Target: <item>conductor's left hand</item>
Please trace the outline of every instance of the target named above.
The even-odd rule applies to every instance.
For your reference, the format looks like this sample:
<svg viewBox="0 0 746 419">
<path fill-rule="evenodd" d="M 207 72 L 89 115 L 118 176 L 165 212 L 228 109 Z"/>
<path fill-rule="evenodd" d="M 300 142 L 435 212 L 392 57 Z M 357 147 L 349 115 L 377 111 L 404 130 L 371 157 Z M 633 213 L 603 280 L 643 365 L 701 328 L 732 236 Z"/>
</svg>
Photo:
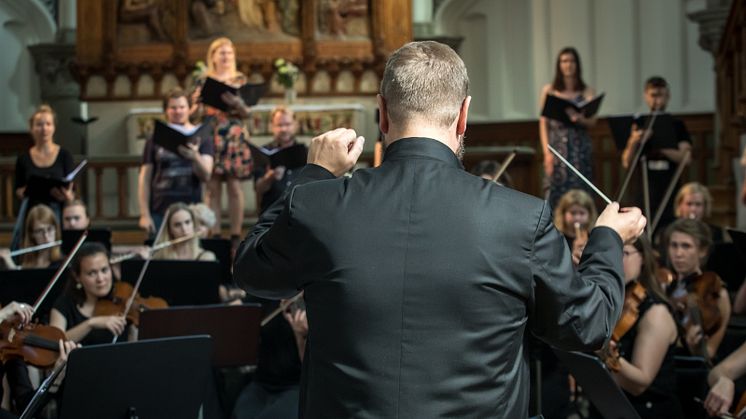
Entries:
<svg viewBox="0 0 746 419">
<path fill-rule="evenodd" d="M 321 166 L 336 176 L 341 176 L 354 166 L 363 150 L 364 140 L 363 136 L 358 136 L 354 130 L 345 128 L 339 128 L 320 135 L 312 140 L 309 150 L 307 162 Z"/>
</svg>

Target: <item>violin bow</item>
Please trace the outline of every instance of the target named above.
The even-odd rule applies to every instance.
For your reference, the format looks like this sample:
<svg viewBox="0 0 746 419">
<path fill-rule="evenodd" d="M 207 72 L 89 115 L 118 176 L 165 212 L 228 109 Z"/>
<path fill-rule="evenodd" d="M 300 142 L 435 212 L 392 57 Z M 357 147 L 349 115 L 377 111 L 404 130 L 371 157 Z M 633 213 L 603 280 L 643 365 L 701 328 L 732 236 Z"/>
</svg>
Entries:
<svg viewBox="0 0 746 419">
<path fill-rule="evenodd" d="M 547 145 L 549 150 L 569 169 L 588 185 L 595 192 L 609 205 L 613 202 L 602 192 L 589 180 L 582 174 L 570 163 L 558 152 L 550 145 Z"/>
<path fill-rule="evenodd" d="M 515 149 L 505 158 L 505 159 L 502 163 L 500 168 L 497 173 L 493 176 L 492 181 L 493 182 L 498 183 L 498 181 L 501 176 L 506 170 L 509 165 L 515 157 L 517 153 Z"/>
<path fill-rule="evenodd" d="M 650 203 L 648 168 L 647 165 L 647 158 L 644 156 L 641 157 L 642 164 L 641 168 L 643 187 L 643 204 L 644 214 L 647 219 L 650 219 L 651 208 Z M 651 244 L 653 239 L 652 235 L 653 231 L 651 228 L 647 228 L 647 236 Z"/>
<path fill-rule="evenodd" d="M 283 303 L 268 315 L 261 321 L 260 326 L 264 326 L 268 323 L 275 317 L 287 309 L 291 305 L 297 301 L 303 296 L 303 292 L 299 292 L 298 294 Z"/>
<path fill-rule="evenodd" d="M 647 142 L 649 133 L 650 132 L 659 112 L 658 110 L 654 110 L 651 114 L 652 115 L 643 133 L 643 140 L 638 147 L 636 151 L 635 156 L 628 170 L 621 188 L 617 198 L 617 202 L 621 202 L 622 198 L 623 198 L 630 181 L 635 168 L 639 161 L 642 154 L 643 149 Z"/>
<path fill-rule="evenodd" d="M 133 303 L 148 267 L 152 259 L 152 253 L 149 253 L 148 257 L 145 261 L 139 273 L 138 278 L 133 288 L 132 294 L 130 296 L 125 306 L 124 313 L 122 314 L 126 315 L 132 307 Z M 163 232 L 169 216 L 169 211 L 167 211 L 160 226 L 155 238 L 153 239 L 155 244 L 161 236 Z M 112 343 L 116 343 L 119 337 L 118 335 L 114 335 Z"/>
<path fill-rule="evenodd" d="M 41 404 L 43 397 L 48 391 L 56 379 L 66 367 L 67 361 L 64 361 L 57 365 L 46 379 L 41 383 L 21 415 L 19 419 L 32 419 L 39 409 L 43 407 Z"/>
<path fill-rule="evenodd" d="M 67 267 L 86 239 L 89 231 L 85 230 L 81 235 L 70 253 L 64 260 L 55 273 L 52 279 L 44 290 L 38 298 L 33 307 L 34 312 L 37 311 L 44 300 L 48 295 L 52 288 L 57 282 Z"/>
<path fill-rule="evenodd" d="M 14 257 L 33 252 L 44 250 L 62 245 L 61 239 L 56 241 L 50 242 L 38 245 L 15 250 L 10 252 L 10 257 Z"/>
<path fill-rule="evenodd" d="M 673 193 L 674 188 L 677 184 L 679 179 L 683 173 L 684 168 L 688 164 L 691 154 L 691 150 L 686 150 L 686 151 L 682 159 L 679 163 L 676 171 L 673 176 L 657 209 L 651 225 L 651 230 L 654 230 L 657 226 L 668 203 Z"/>
</svg>

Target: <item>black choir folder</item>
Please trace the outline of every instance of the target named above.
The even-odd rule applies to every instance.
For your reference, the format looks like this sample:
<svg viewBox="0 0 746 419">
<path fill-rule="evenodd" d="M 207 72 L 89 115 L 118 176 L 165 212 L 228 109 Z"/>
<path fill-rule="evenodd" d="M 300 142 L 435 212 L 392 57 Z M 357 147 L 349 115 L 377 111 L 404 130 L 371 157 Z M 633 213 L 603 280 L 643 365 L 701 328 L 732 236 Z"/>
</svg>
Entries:
<svg viewBox="0 0 746 419">
<path fill-rule="evenodd" d="M 42 176 L 32 174 L 28 180 L 25 192 L 25 196 L 35 199 L 45 201 L 53 197 L 51 195 L 51 190 L 58 187 L 67 188 L 73 181 L 77 175 L 83 168 L 87 164 L 87 160 L 83 160 L 69 173 L 64 177 Z"/>
<path fill-rule="evenodd" d="M 574 125 L 567 113 L 568 107 L 579 113 L 583 114 L 586 118 L 591 117 L 597 114 L 599 110 L 605 94 L 601 93 L 592 99 L 578 103 L 550 94 L 547 95 L 541 115 L 545 117 L 559 121 L 567 125 Z"/>
<path fill-rule="evenodd" d="M 264 167 L 269 166 L 273 168 L 283 166 L 288 169 L 293 169 L 304 166 L 307 161 L 307 149 L 305 145 L 301 144 L 296 144 L 289 147 L 283 148 L 267 149 L 267 148 L 250 144 L 252 156 L 257 167 Z"/>
<path fill-rule="evenodd" d="M 238 89 L 209 77 L 207 77 L 201 91 L 201 102 L 226 112 L 229 110 L 229 106 L 223 101 L 221 97 L 223 93 L 228 92 L 241 97 L 247 106 L 254 106 L 267 91 L 269 86 L 265 83 L 257 84 L 246 83 Z"/>
<path fill-rule="evenodd" d="M 191 129 L 186 129 L 181 126 L 174 124 L 168 124 L 156 119 L 153 135 L 153 139 L 154 143 L 175 154 L 181 156 L 178 150 L 179 145 L 185 146 L 189 143 L 198 143 L 203 136 L 207 135 L 213 126 L 207 121 L 200 125 L 197 125 Z"/>
<path fill-rule="evenodd" d="M 676 137 L 673 118 L 669 113 L 658 113 L 655 117 L 651 129 L 652 133 L 645 146 L 646 150 L 673 149 L 678 149 L 678 140 Z M 624 150 L 631 132 L 633 124 L 636 124 L 638 129 L 645 130 L 648 126 L 648 122 L 652 116 L 650 115 L 615 115 L 607 118 L 611 132 L 618 150 Z"/>
</svg>

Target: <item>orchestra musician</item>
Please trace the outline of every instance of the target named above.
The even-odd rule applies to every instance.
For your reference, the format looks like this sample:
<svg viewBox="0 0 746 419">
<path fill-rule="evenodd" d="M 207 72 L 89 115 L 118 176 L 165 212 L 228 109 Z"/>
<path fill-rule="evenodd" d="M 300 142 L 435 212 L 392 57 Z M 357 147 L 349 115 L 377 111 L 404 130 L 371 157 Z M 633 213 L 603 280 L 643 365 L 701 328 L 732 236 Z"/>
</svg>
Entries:
<svg viewBox="0 0 746 419">
<path fill-rule="evenodd" d="M 84 230 L 89 228 L 90 224 L 90 218 L 86 204 L 80 199 L 77 198 L 70 201 L 65 202 L 62 212 L 62 220 L 63 230 Z"/>
<path fill-rule="evenodd" d="M 121 336 L 127 328 L 127 322 L 123 314 L 105 315 L 95 315 L 96 305 L 99 300 L 111 298 L 114 288 L 114 281 L 107 251 L 102 244 L 95 242 L 89 242 L 82 245 L 72 261 L 69 268 L 71 274 L 63 292 L 53 305 L 50 316 L 50 325 L 65 331 L 66 338 L 83 345 L 111 343 L 114 336 Z M 134 337 L 134 331 L 131 327 L 128 338 Z"/>
<path fill-rule="evenodd" d="M 162 243 L 174 241 L 191 235 L 191 238 L 185 241 L 173 244 L 155 252 L 153 259 L 212 261 L 216 260 L 215 254 L 208 250 L 203 249 L 200 244 L 200 237 L 195 229 L 196 223 L 194 214 L 188 205 L 181 203 L 174 203 L 167 208 L 167 216 L 164 222 L 166 223 L 164 232 L 154 244 L 156 246 Z"/>
<path fill-rule="evenodd" d="M 22 245 L 23 248 L 49 243 L 59 240 L 61 236 L 59 224 L 56 216 L 51 208 L 42 204 L 38 204 L 30 209 L 27 214 L 26 219 Z M 21 256 L 21 266 L 24 268 L 43 268 L 54 267 L 62 258 L 59 245 L 51 248 L 25 254 Z"/>
<path fill-rule="evenodd" d="M 711 370 L 708 375 L 708 382 L 710 389 L 704 403 L 704 405 L 709 415 L 713 416 L 725 414 L 730 410 L 734 401 L 735 387 L 734 381 L 738 379 L 746 374 L 746 343 L 744 343 Z M 737 407 L 733 413 L 738 417 L 742 417 L 743 411 L 746 406 L 741 406 L 740 412 Z M 745 395 L 742 395 L 739 405 L 743 405 Z"/>
<path fill-rule="evenodd" d="M 561 196 L 554 211 L 554 225 L 564 236 L 572 251 L 573 262 L 576 266 L 579 263 L 581 254 L 587 240 L 588 233 L 594 226 L 598 213 L 594 202 L 590 195 L 583 190 L 577 189 L 571 189 Z"/>
<path fill-rule="evenodd" d="M 691 218 L 705 223 L 704 219 L 710 217 L 713 203 L 713 200 L 708 188 L 700 183 L 696 182 L 690 182 L 681 186 L 674 200 L 674 214 L 676 218 Z M 706 223 L 710 229 L 712 236 L 712 245 L 724 242 L 723 228 L 710 223 Z"/>
<path fill-rule="evenodd" d="M 636 315 L 624 311 L 622 317 L 633 316 L 630 320 L 633 324 L 617 343 L 612 343 L 616 350 L 618 358 L 618 371 L 611 373 L 614 379 L 624 391 L 641 418 L 682 418 L 682 410 L 676 395 L 676 377 L 674 369 L 674 356 L 678 339 L 678 330 L 673 314 L 673 309 L 660 286 L 655 274 L 656 264 L 651 246 L 646 239 L 640 238 L 632 244 L 625 244 L 623 251 L 623 259 L 625 278 L 625 284 L 628 289 L 635 284 L 642 285 L 645 296 L 637 301 L 627 292 L 627 303 L 634 304 L 637 308 Z"/>
<path fill-rule="evenodd" d="M 669 264 L 673 272 L 674 278 L 666 291 L 676 310 L 677 321 L 685 330 L 684 342 L 691 353 L 709 359 L 715 358 L 719 347 L 723 339 L 731 313 L 731 304 L 727 291 L 719 277 L 712 272 L 703 272 L 702 268 L 706 261 L 711 244 L 711 234 L 706 224 L 693 219 L 678 219 L 666 228 L 664 241 Z"/>
</svg>

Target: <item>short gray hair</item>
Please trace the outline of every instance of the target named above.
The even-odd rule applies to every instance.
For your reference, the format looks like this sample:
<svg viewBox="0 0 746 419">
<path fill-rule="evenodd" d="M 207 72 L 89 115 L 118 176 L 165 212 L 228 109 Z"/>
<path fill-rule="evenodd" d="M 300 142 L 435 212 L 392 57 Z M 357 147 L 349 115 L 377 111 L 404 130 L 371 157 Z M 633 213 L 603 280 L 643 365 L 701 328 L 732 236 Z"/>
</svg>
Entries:
<svg viewBox="0 0 746 419">
<path fill-rule="evenodd" d="M 380 92 L 386 103 L 388 116 L 393 124 L 403 124 L 415 117 L 422 118 L 444 128 L 450 126 L 458 116 L 461 105 L 468 94 L 469 81 L 465 65 L 456 52 L 447 45 L 432 41 L 423 41 L 419 42 L 411 42 L 401 47 L 390 56 L 386 65 L 381 83 Z"/>
</svg>

